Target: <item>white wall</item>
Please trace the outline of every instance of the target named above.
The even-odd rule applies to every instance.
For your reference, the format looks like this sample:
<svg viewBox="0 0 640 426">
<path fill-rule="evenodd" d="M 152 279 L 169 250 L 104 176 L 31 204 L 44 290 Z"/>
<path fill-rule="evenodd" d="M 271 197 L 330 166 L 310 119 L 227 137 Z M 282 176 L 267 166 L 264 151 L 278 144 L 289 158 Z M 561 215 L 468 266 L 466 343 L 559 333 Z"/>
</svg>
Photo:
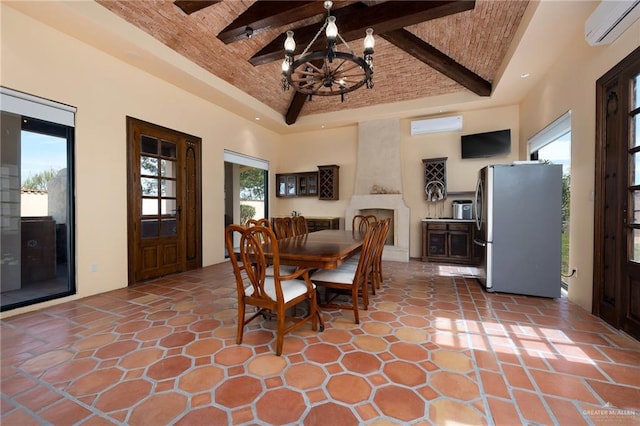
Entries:
<svg viewBox="0 0 640 426">
<path fill-rule="evenodd" d="M 48 216 L 48 194 L 45 192 L 21 192 L 20 201 L 20 216 Z"/>
</svg>

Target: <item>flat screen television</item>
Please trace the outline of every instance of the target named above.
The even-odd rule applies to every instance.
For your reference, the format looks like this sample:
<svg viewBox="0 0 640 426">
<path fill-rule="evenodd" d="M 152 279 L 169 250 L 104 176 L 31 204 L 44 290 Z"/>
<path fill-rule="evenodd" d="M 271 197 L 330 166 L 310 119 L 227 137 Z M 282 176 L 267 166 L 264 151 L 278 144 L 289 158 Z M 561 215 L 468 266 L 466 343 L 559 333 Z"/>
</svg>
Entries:
<svg viewBox="0 0 640 426">
<path fill-rule="evenodd" d="M 475 134 L 465 135 L 461 136 L 462 159 L 491 157 L 510 153 L 511 149 L 511 136 L 510 129 Z"/>
</svg>

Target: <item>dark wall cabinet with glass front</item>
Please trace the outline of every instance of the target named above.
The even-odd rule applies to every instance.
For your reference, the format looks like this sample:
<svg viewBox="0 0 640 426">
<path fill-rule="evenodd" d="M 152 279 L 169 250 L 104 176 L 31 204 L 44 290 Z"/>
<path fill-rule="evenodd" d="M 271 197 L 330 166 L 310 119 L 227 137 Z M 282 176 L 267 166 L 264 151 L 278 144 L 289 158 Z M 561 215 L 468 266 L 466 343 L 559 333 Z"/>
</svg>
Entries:
<svg viewBox="0 0 640 426">
<path fill-rule="evenodd" d="M 280 174 L 276 174 L 276 197 L 299 197 L 312 196 L 317 197 L 321 200 L 335 200 L 339 199 L 339 166 L 335 165 L 318 166 L 318 171 L 310 172 Z"/>
<path fill-rule="evenodd" d="M 475 223 L 471 221 L 422 221 L 422 260 L 427 261 L 451 263 L 476 264 L 479 262 L 478 252 L 474 247 L 473 240 Z"/>
<path fill-rule="evenodd" d="M 304 172 L 302 173 L 276 174 L 276 197 L 318 196 L 318 172 Z"/>
</svg>

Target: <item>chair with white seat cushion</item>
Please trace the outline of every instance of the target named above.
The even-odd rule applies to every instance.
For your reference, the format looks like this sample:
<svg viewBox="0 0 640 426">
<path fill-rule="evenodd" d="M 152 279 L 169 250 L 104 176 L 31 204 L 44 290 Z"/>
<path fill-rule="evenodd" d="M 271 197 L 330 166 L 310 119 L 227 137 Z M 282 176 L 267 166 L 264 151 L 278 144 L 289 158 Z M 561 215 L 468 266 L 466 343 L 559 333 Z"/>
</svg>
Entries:
<svg viewBox="0 0 640 426">
<path fill-rule="evenodd" d="M 225 231 L 225 239 L 235 275 L 238 299 L 238 319 L 236 344 L 242 344 L 244 326 L 260 315 L 275 313 L 277 322 L 276 337 L 276 354 L 281 355 L 285 334 L 298 328 L 310 321 L 312 330 L 318 330 L 317 302 L 315 285 L 310 281 L 308 269 L 300 268 L 292 274 L 280 275 L 280 264 L 277 240 L 272 230 L 262 226 L 245 227 L 238 225 L 228 225 Z M 308 302 L 308 311 L 301 317 L 287 316 L 285 311 L 303 302 Z M 268 243 L 272 255 L 273 269 L 273 276 L 266 275 L 267 264 L 263 246 Z M 246 319 L 246 305 L 254 305 L 259 310 Z M 234 249 L 233 242 L 235 233 L 240 235 L 239 249 Z M 238 256 L 233 253 L 239 251 Z"/>
<path fill-rule="evenodd" d="M 350 264 L 345 264 L 335 269 L 321 269 L 312 274 L 313 281 L 317 286 L 325 288 L 325 302 L 318 304 L 324 308 L 329 308 L 352 309 L 355 323 L 359 323 L 359 307 L 358 297 L 362 297 L 364 310 L 368 309 L 368 290 L 367 285 L 373 266 L 373 259 L 375 252 L 375 240 L 382 228 L 377 222 L 368 226 L 364 238 L 361 252 L 355 269 Z M 337 297 L 345 292 L 351 295 L 351 303 L 334 303 Z"/>
</svg>

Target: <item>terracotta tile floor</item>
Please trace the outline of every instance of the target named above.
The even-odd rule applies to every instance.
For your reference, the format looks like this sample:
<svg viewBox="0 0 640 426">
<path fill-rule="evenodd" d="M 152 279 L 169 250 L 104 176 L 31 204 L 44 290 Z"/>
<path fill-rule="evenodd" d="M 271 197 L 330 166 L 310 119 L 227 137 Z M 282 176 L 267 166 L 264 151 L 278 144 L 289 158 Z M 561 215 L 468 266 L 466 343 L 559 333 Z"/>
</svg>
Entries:
<svg viewBox="0 0 640 426">
<path fill-rule="evenodd" d="M 517 425 L 560 424 L 640 424 L 640 345 L 565 299 L 554 300 L 484 293 L 465 268 L 410 261 L 406 263 L 385 262 L 385 283 L 356 327 L 349 311 L 325 311 L 326 331 L 317 334 L 306 327 L 286 337 L 282 357 L 273 356 L 273 322 L 261 319 L 248 327 L 243 345 L 235 345 L 235 290 L 231 267 L 226 263 L 2 320 L 1 425 L 156 425 L 281 424 L 332 425 L 379 424 Z"/>
</svg>

